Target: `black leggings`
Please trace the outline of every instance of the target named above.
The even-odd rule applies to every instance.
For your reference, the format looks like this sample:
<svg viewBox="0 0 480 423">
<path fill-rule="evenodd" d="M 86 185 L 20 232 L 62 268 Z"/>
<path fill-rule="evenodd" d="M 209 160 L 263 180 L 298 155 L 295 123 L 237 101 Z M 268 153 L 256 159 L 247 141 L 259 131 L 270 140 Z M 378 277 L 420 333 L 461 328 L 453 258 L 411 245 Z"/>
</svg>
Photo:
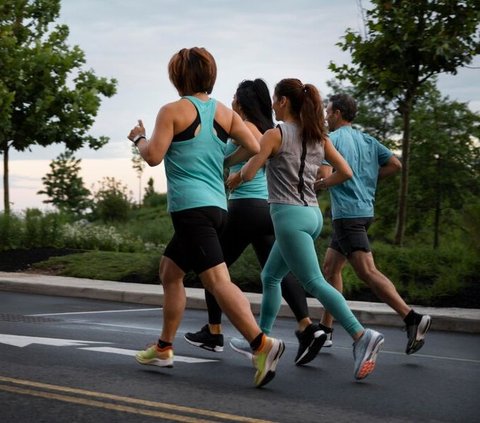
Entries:
<svg viewBox="0 0 480 423">
<path fill-rule="evenodd" d="M 254 250 L 262 269 L 267 259 L 274 242 L 274 231 L 267 200 L 253 199 L 237 199 L 228 201 L 228 209 L 227 222 L 224 230 L 220 237 L 220 242 L 222 247 L 226 265 L 230 267 L 241 255 L 250 243 Z M 298 321 L 308 317 L 308 309 L 305 290 L 290 272 L 281 282 L 282 295 Z M 210 324 L 221 324 L 222 311 L 212 294 L 205 289 L 205 296 Z"/>
</svg>

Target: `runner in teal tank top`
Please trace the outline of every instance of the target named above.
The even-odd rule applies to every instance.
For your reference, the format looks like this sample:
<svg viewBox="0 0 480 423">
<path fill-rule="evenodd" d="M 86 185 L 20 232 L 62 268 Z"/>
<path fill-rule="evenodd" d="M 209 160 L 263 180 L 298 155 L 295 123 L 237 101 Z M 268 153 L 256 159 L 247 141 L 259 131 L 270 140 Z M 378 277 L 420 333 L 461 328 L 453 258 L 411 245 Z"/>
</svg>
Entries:
<svg viewBox="0 0 480 423">
<path fill-rule="evenodd" d="M 138 364 L 172 367 L 174 362 L 173 343 L 184 312 L 186 300 L 183 278 L 192 269 L 200 278 L 204 287 L 212 293 L 232 323 L 249 342 L 254 352 L 255 386 L 260 387 L 273 380 L 277 364 L 284 351 L 284 341 L 266 336 L 259 327 L 252 313 L 248 300 L 239 288 L 232 282 L 224 260 L 219 238 L 226 221 L 226 199 L 223 178 L 223 167 L 232 165 L 259 151 L 258 143 L 237 113 L 209 97 L 216 79 L 216 64 L 212 55 L 203 48 L 194 47 L 190 49 L 182 49 L 171 58 L 168 67 L 169 77 L 182 99 L 163 106 L 159 111 L 152 136 L 147 140 L 142 121 L 130 131 L 129 138 L 137 147 L 142 158 L 151 166 L 156 166 L 165 159 L 168 205 L 174 228 L 174 235 L 165 250 L 160 263 L 160 278 L 164 288 L 163 324 L 157 344 L 135 354 Z M 240 147 L 235 153 L 225 158 L 225 143 L 228 137 L 236 139 Z"/>
</svg>

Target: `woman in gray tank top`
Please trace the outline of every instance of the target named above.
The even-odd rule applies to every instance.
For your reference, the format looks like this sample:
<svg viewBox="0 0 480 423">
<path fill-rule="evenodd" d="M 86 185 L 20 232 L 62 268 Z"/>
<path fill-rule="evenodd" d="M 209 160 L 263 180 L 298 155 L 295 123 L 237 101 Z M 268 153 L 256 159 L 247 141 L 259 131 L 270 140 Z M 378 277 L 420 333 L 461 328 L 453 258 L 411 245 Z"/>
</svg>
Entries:
<svg viewBox="0 0 480 423">
<path fill-rule="evenodd" d="M 263 295 L 260 322 L 262 327 L 272 326 L 281 305 L 280 281 L 290 271 L 300 280 L 306 291 L 319 300 L 328 311 L 335 317 L 354 340 L 354 378 L 363 379 L 373 371 L 378 352 L 384 341 L 382 334 L 362 326 L 350 310 L 342 294 L 326 281 L 321 271 L 314 243 L 322 230 L 323 218 L 316 198 L 315 185 L 318 171 L 324 157 L 336 170 L 327 178 L 319 182 L 322 187 L 334 186 L 352 177 L 352 170 L 330 141 L 325 126 L 323 105 L 318 91 L 312 84 L 303 84 L 299 79 L 284 79 L 276 85 L 273 98 L 273 108 L 277 120 L 284 122 L 265 133 L 260 140 L 261 150 L 246 163 L 240 171 L 242 180 L 250 180 L 260 167 L 266 165 L 270 210 L 274 226 L 276 240 L 262 272 Z"/>
</svg>

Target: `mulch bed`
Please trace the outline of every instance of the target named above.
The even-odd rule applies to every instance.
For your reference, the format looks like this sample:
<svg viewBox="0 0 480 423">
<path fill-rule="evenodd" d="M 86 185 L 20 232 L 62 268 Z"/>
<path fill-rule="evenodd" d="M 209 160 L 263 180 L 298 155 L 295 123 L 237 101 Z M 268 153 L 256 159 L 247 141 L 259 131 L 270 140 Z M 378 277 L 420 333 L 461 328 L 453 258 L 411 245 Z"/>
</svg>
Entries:
<svg viewBox="0 0 480 423">
<path fill-rule="evenodd" d="M 31 265 L 38 262 L 44 261 L 51 257 L 58 256 L 62 256 L 79 252 L 78 250 L 70 249 L 42 248 L 35 248 L 31 249 L 19 249 L 3 251 L 0 251 L 0 271 L 9 272 L 19 272 L 28 271 Z"/>
</svg>

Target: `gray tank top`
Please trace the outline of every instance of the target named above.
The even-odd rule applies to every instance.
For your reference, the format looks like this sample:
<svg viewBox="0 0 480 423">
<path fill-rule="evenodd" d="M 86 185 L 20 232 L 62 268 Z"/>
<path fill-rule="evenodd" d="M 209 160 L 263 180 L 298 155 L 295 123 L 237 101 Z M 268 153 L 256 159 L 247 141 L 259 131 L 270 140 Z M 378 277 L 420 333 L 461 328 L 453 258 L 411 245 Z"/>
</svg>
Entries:
<svg viewBox="0 0 480 423">
<path fill-rule="evenodd" d="M 267 178 L 269 197 L 269 203 L 276 203 L 307 206 L 318 206 L 317 197 L 314 188 L 314 184 L 318 170 L 324 159 L 324 151 L 323 144 L 319 143 L 307 143 L 300 138 L 299 128 L 295 124 L 289 123 L 282 123 L 278 125 L 282 135 L 282 142 L 280 148 L 275 156 L 271 157 L 267 162 Z"/>
</svg>

